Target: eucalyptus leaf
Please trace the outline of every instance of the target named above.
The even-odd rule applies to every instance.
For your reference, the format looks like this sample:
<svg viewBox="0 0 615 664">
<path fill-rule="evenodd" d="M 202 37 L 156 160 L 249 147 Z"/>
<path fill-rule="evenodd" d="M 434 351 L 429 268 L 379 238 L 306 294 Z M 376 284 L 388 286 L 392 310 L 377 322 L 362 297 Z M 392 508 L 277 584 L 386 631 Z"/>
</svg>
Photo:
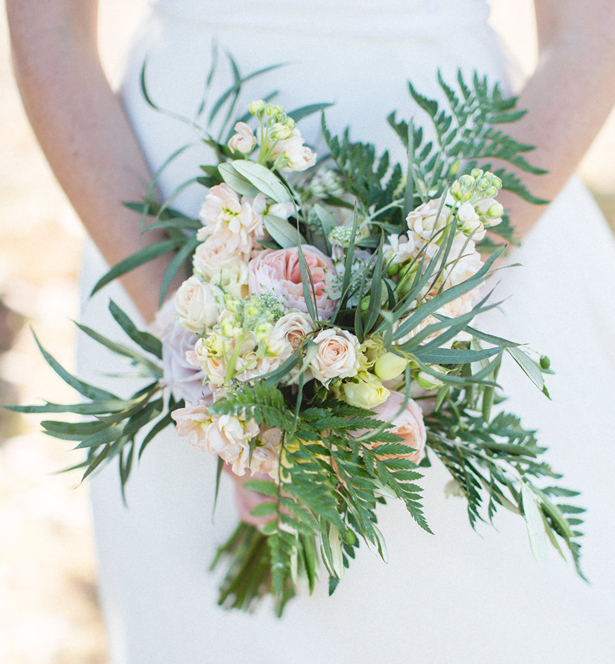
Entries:
<svg viewBox="0 0 615 664">
<path fill-rule="evenodd" d="M 277 203 L 286 203 L 293 202 L 289 192 L 276 175 L 266 167 L 254 162 L 246 160 L 237 160 L 232 162 L 233 168 L 259 191 L 266 195 Z"/>
<path fill-rule="evenodd" d="M 273 239 L 279 244 L 281 248 L 293 248 L 301 243 L 305 244 L 306 240 L 293 225 L 284 219 L 274 215 L 266 214 L 263 219 L 265 229 Z"/>
<path fill-rule="evenodd" d="M 218 169 L 220 174 L 225 183 L 239 195 L 253 197 L 257 196 L 259 192 L 259 189 L 253 185 L 250 181 L 240 174 L 231 163 L 220 163 Z"/>
</svg>

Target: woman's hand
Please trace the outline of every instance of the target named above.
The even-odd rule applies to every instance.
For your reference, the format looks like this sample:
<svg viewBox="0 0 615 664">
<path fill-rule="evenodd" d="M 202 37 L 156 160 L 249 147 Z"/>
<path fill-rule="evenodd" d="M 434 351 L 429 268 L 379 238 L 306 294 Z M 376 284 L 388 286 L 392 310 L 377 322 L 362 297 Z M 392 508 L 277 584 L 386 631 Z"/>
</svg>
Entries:
<svg viewBox="0 0 615 664">
<path fill-rule="evenodd" d="M 530 111 L 523 119 L 511 127 L 510 133 L 520 141 L 537 146 L 536 151 L 528 155 L 532 164 L 547 169 L 550 173 L 540 176 L 522 175 L 523 181 L 535 195 L 548 200 L 555 198 L 573 173 L 615 104 L 615 1 L 607 0 L 535 0 L 539 45 L 539 61 L 535 71 L 520 94 L 518 107 Z M 516 231 L 522 236 L 527 232 L 545 209 L 526 203 L 514 195 L 504 192 L 497 198 L 505 207 L 512 209 Z"/>
<path fill-rule="evenodd" d="M 97 48 L 97 0 L 6 0 L 10 30 L 14 68 L 26 111 L 39 142 L 56 176 L 86 228 L 110 266 L 163 236 L 151 230 L 145 236 L 140 232 L 139 217 L 122 206 L 123 201 L 141 200 L 151 179 L 147 166 L 118 99 L 111 89 L 102 69 Z M 158 307 L 159 285 L 170 258 L 163 257 L 132 272 L 122 279 L 124 286 L 147 321 L 152 319 Z"/>
</svg>

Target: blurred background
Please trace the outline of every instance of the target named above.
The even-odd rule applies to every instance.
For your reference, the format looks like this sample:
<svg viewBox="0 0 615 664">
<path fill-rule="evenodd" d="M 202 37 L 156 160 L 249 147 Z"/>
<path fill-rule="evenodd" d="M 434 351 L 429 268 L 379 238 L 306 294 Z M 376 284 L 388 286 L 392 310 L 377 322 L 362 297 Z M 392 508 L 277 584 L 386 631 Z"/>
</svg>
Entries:
<svg viewBox="0 0 615 664">
<path fill-rule="evenodd" d="M 106 662 L 104 634 L 96 599 L 96 570 L 86 485 L 78 487 L 77 474 L 55 474 L 74 461 L 68 451 L 71 446 L 38 433 L 35 417 L 29 419 L 0 410 L 0 662 L 7 664 L 102 664 Z M 3 5 L 0 25 L 0 403 L 36 403 L 40 397 L 53 395 L 56 401 L 74 398 L 43 361 L 36 349 L 29 327 L 35 328 L 45 345 L 69 370 L 73 365 L 74 326 L 71 321 L 77 314 L 77 282 L 83 230 L 45 162 L 28 125 L 12 78 L 8 32 Z M 492 19 L 521 75 L 531 72 L 537 58 L 531 0 L 492 0 Z M 122 69 L 123 54 L 146 0 L 101 0 L 100 41 L 104 64 L 112 81 L 117 82 Z M 615 117 L 613 113 L 579 170 L 615 229 L 615 169 L 611 166 L 615 147 Z"/>
</svg>

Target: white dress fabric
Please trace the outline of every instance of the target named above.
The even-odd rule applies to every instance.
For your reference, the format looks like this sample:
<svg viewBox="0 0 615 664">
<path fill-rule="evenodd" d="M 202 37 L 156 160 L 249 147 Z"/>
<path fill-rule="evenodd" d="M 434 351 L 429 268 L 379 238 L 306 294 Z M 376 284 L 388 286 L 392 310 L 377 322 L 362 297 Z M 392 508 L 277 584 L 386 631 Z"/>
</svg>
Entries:
<svg viewBox="0 0 615 664">
<path fill-rule="evenodd" d="M 557 374 L 548 380 L 553 402 L 540 395 L 515 366 L 506 366 L 501 379 L 511 397 L 509 407 L 540 432 L 540 441 L 552 448 L 548 457 L 565 478 L 565 485 L 583 491 L 581 503 L 588 507 L 584 567 L 593 585 L 584 584 L 553 550 L 548 568 L 540 569 L 532 557 L 522 519 L 504 511 L 496 517 L 497 530 L 485 525 L 474 534 L 467 521 L 463 499 L 444 499 L 445 470 L 437 463 L 425 476 L 425 511 L 435 536 L 422 531 L 399 504 L 381 510 L 380 520 L 391 558 L 388 566 L 363 547 L 333 597 L 327 597 L 326 571 L 313 597 L 304 593 L 289 604 L 284 619 L 276 620 L 266 604 L 250 617 L 215 606 L 218 579 L 207 571 L 217 546 L 229 536 L 237 522 L 231 483 L 225 476 L 214 523 L 211 518 L 216 460 L 167 430 L 150 444 L 127 487 L 128 509 L 122 505 L 116 465 L 106 468 L 90 482 L 99 564 L 100 597 L 108 631 L 110 664 L 344 664 L 380 661 L 395 664 L 579 663 L 605 664 L 615 661 L 615 579 L 613 574 L 615 441 L 612 422 L 615 409 L 615 242 L 595 204 L 581 184 L 572 180 L 511 258 L 524 265 L 501 273 L 498 295 L 512 294 L 499 313 L 482 322 L 482 328 L 531 345 L 550 356 Z M 480 0 L 294 0 L 258 2 L 247 0 L 163 0 L 151 8 L 130 56 L 122 90 L 126 111 L 154 172 L 174 150 L 196 137 L 186 126 L 149 108 L 140 93 L 139 74 L 146 55 L 148 91 L 158 105 L 190 117 L 195 113 L 209 68 L 214 38 L 219 45 L 220 67 L 212 98 L 232 81 L 224 50 L 233 54 L 244 74 L 279 61 L 291 64 L 248 83 L 243 104 L 279 88 L 279 101 L 289 110 L 313 102 L 336 102 L 326 115 L 336 132 L 350 124 L 355 137 L 394 147 L 395 139 L 383 120 L 392 109 L 407 119 L 414 111 L 405 81 L 410 78 L 423 93 L 435 95 L 437 66 L 451 79 L 458 66 L 505 81 L 507 76 L 497 40 L 487 25 L 488 6 Z M 87 295 L 106 267 L 91 245 L 84 260 L 82 321 L 102 332 L 122 338 L 105 308 L 110 296 L 139 319 L 123 290 L 115 283 L 89 301 Z M 126 370 L 120 361 L 85 338 L 78 348 L 80 374 L 100 385 L 117 387 L 117 380 L 102 374 Z M 164 196 L 193 175 L 208 153 L 195 146 L 163 173 L 159 185 Z M 195 215 L 206 192 L 199 187 L 186 191 L 174 204 Z M 317 142 L 317 119 L 302 128 L 309 141 Z"/>
</svg>

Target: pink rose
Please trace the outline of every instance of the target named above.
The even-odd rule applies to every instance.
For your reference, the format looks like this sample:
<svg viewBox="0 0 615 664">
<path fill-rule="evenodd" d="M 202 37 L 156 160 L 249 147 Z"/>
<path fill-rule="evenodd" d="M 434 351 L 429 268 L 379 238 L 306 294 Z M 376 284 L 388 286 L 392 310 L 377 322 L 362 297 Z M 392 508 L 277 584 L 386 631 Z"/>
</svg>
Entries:
<svg viewBox="0 0 615 664">
<path fill-rule="evenodd" d="M 298 248 L 294 247 L 277 250 L 265 250 L 249 263 L 249 282 L 250 294 L 273 292 L 283 297 L 287 306 L 307 313 L 308 309 L 304 297 L 299 261 Z M 303 244 L 302 249 L 313 282 L 319 319 L 329 319 L 334 313 L 337 301 L 329 297 L 327 290 L 329 276 L 335 275 L 335 268 L 330 258 L 314 247 Z"/>
<path fill-rule="evenodd" d="M 422 411 L 419 405 L 410 398 L 404 409 L 399 415 L 397 414 L 403 405 L 405 398 L 403 394 L 393 391 L 387 400 L 382 404 L 372 409 L 382 421 L 389 422 L 393 427 L 390 432 L 402 438 L 401 442 L 414 450 L 402 456 L 417 464 L 423 456 L 426 442 L 426 430 L 424 425 Z M 377 447 L 379 443 L 375 443 L 372 447 Z"/>
</svg>

